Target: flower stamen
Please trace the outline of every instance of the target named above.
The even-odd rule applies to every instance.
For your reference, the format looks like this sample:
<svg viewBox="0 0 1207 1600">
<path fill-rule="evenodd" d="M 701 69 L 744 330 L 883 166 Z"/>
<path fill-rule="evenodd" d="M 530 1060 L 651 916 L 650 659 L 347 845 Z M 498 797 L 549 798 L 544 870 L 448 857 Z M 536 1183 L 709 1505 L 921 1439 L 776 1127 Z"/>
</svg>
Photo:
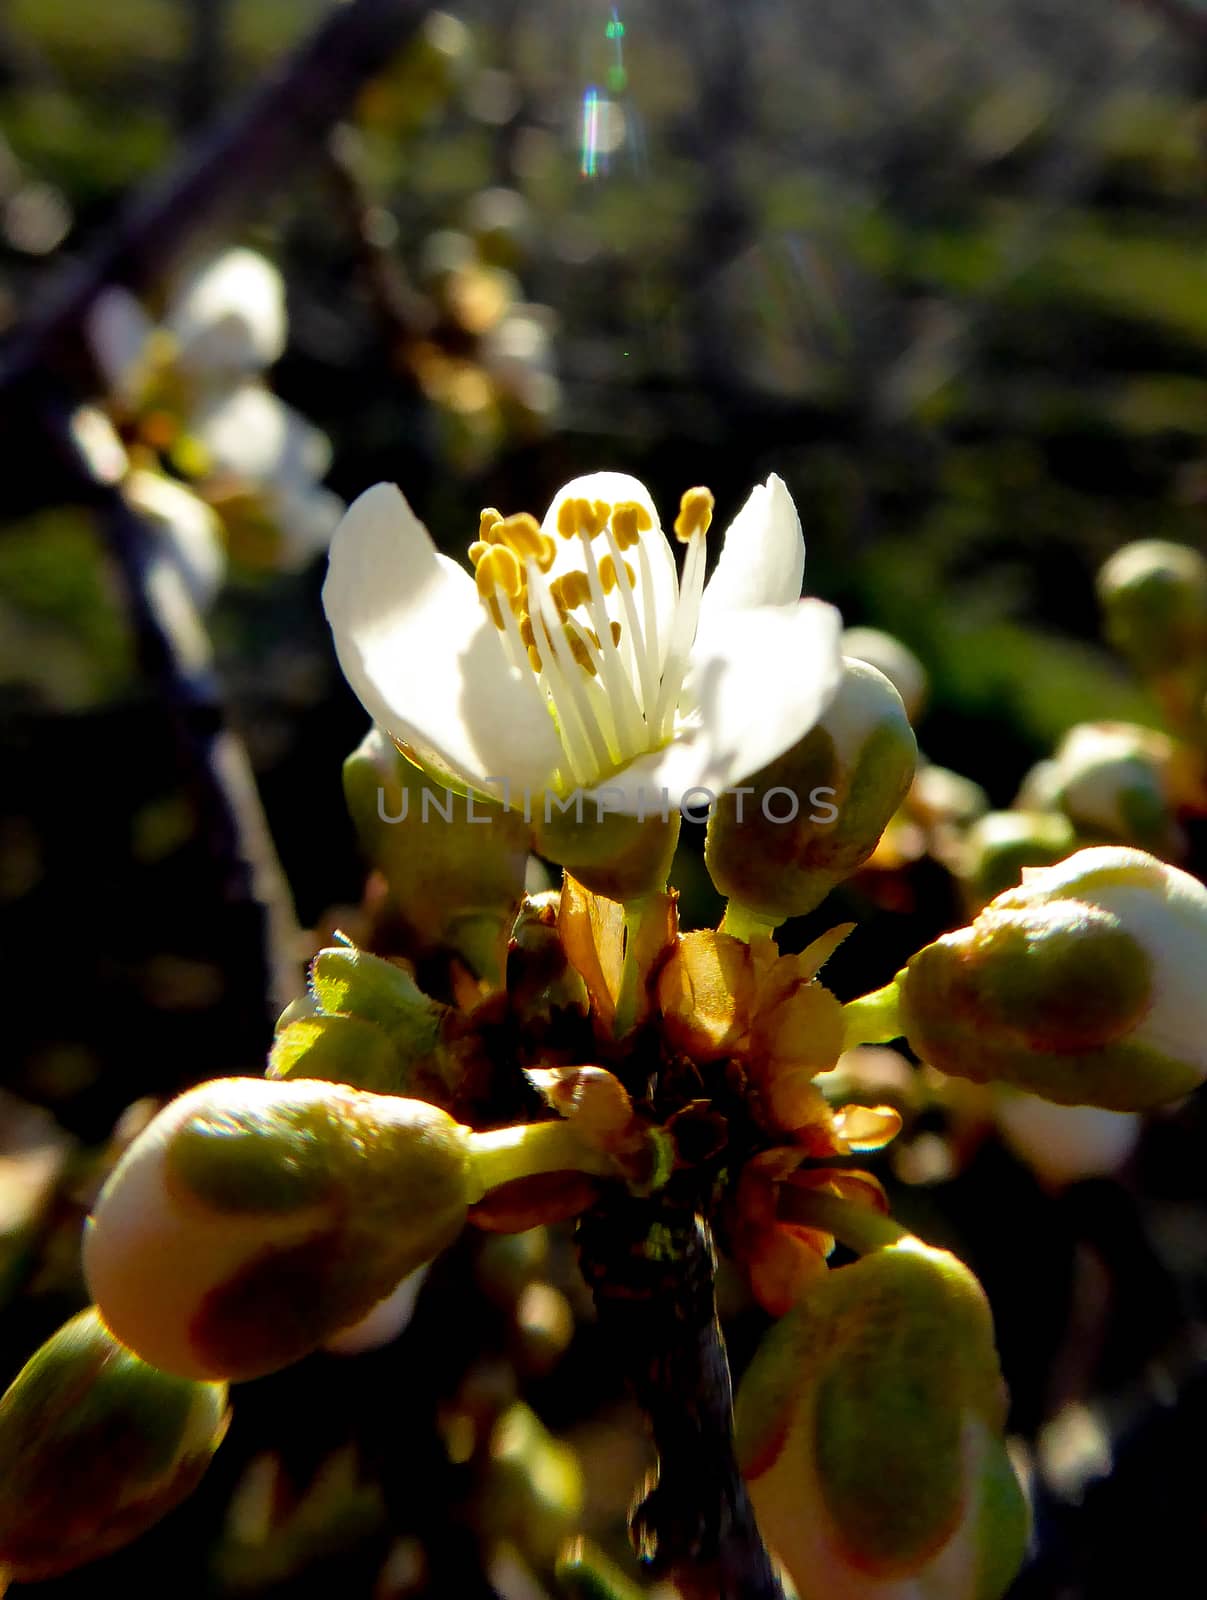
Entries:
<svg viewBox="0 0 1207 1600">
<path fill-rule="evenodd" d="M 555 527 L 561 540 L 579 539 L 583 565 L 551 575 L 559 561 L 556 543 L 527 512 L 504 518 L 493 506 L 482 511 L 477 538 L 469 548 L 480 600 L 502 635 L 510 666 L 532 680 L 557 726 L 568 763 L 561 782 L 595 783 L 640 756 L 661 747 L 674 735 L 676 710 L 696 632 L 706 561 L 705 535 L 713 517 L 713 495 L 703 487 L 685 492 L 674 526 L 676 537 L 687 546 L 681 582 L 672 575 L 674 609 L 659 621 L 659 596 L 647 534 L 661 539 L 649 510 L 641 503 L 566 498 L 557 508 Z"/>
</svg>

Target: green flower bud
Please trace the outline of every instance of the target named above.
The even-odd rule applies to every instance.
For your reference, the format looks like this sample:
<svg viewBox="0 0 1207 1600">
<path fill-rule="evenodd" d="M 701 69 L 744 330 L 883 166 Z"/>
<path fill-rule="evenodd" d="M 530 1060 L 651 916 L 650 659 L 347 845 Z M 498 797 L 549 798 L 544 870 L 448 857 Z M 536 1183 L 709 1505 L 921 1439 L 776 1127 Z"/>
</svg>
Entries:
<svg viewBox="0 0 1207 1600">
<path fill-rule="evenodd" d="M 812 909 L 871 855 L 911 784 L 917 753 L 916 741 L 899 694 L 883 674 L 862 661 L 846 660 L 837 694 L 817 724 L 800 743 L 750 779 L 750 789 L 729 791 L 718 797 L 708 825 L 705 860 L 717 888 L 754 916 L 774 924 Z"/>
<path fill-rule="evenodd" d="M 1120 549 L 1103 565 L 1098 577 L 1098 591 L 1108 638 L 1143 677 L 1157 677 L 1195 667 L 1202 669 L 1207 659 L 1207 560 L 1191 548 L 1158 540 L 1137 541 Z"/>
<path fill-rule="evenodd" d="M 1207 1017 L 1203 975 L 1207 968 L 1207 889 L 1194 878 L 1134 849 L 1099 847 L 1079 852 L 1058 865 L 1024 870 L 1022 886 L 999 895 L 966 927 L 943 937 L 915 955 L 896 979 L 897 1013 L 882 1029 L 896 1027 L 922 1058 L 945 1072 L 979 1081 L 1007 1082 L 1061 1104 L 1088 1104 L 1116 1110 L 1141 1110 L 1189 1093 L 1207 1074 Z M 876 1009 L 874 996 L 847 1008 L 853 1020 Z"/>
<path fill-rule="evenodd" d="M 235 1078 L 205 1083 L 168 1105 L 126 1150 L 98 1197 L 84 1239 L 84 1267 L 91 1291 L 113 1331 L 145 1359 L 181 1376 L 247 1379 L 287 1365 L 368 1313 L 408 1273 L 452 1242 L 483 1189 L 473 1175 L 469 1131 L 426 1102 L 371 1094 L 315 1079 L 280 1082 Z"/>
<path fill-rule="evenodd" d="M 1126 723 L 1098 722 L 1077 725 L 1065 735 L 1051 760 L 1040 763 L 1025 782 L 1018 803 L 1025 808 L 1062 811 L 1082 836 L 1133 845 L 1170 858 L 1182 855 L 1185 842 L 1173 816 L 1170 794 L 1170 777 L 1176 750 L 1171 739 L 1157 731 Z"/>
<path fill-rule="evenodd" d="M 919 659 L 899 639 L 872 627 L 852 627 L 844 631 L 841 643 L 842 654 L 848 658 L 862 661 L 874 667 L 889 679 L 900 696 L 911 723 L 915 721 L 926 699 L 928 688 L 926 671 Z"/>
<path fill-rule="evenodd" d="M 1144 1121 L 1138 1113 L 1105 1110 L 1095 1106 L 1058 1105 L 1006 1085 L 997 1085 L 994 1100 L 994 1117 L 1006 1146 L 1046 1184 L 1057 1189 L 1081 1179 L 1112 1174 L 1124 1165 L 1138 1144 Z"/>
<path fill-rule="evenodd" d="M 521 814 L 484 797 L 457 794 L 428 777 L 398 752 L 391 741 L 374 728 L 343 766 L 345 798 L 365 854 L 385 877 L 392 899 L 419 949 L 448 948 L 460 955 L 478 976 L 499 979 L 512 920 L 523 895 L 531 831 Z"/>
<path fill-rule="evenodd" d="M 998 1600 L 1020 1566 L 1027 1539 L 1027 1509 L 1002 1441 L 1005 1404 L 988 1305 L 976 1279 L 955 1257 L 908 1237 L 824 1276 L 765 1337 L 740 1385 L 735 1418 L 738 1455 L 763 1535 L 785 1564 L 803 1600 L 872 1600 L 886 1593 L 907 1593 L 931 1600 Z"/>
<path fill-rule="evenodd" d="M 971 824 L 962 841 L 958 853 L 959 874 L 969 900 L 978 908 L 996 895 L 1020 882 L 1024 868 L 1051 864 L 1063 859 L 1073 851 L 1076 841 L 1072 824 L 1062 814 L 1018 810 L 1003 812 L 991 812 Z"/>
<path fill-rule="evenodd" d="M 0 1590 L 8 1580 L 36 1582 L 93 1561 L 135 1539 L 193 1491 L 224 1435 L 228 1420 L 226 1384 L 173 1377 L 148 1365 L 115 1340 L 93 1306 L 65 1323 L 30 1359 L 0 1400 Z"/>
<path fill-rule="evenodd" d="M 491 1434 L 489 1448 L 490 1461 L 483 1494 L 482 1521 L 487 1536 L 512 1542 L 537 1568 L 552 1569 L 565 1540 L 574 1532 L 583 1511 L 585 1485 L 581 1466 L 573 1447 L 553 1437 L 529 1407 L 517 1400 L 499 1417 Z"/>
<path fill-rule="evenodd" d="M 971 780 L 947 768 L 921 760 L 906 801 L 906 813 L 929 829 L 948 828 L 958 830 L 969 826 L 989 811 L 989 798 L 983 789 Z"/>
<path fill-rule="evenodd" d="M 590 892 L 623 904 L 665 890 L 682 820 L 679 810 L 670 807 L 665 817 L 659 810 L 644 818 L 605 810 L 601 814 L 595 802 L 578 794 L 573 805 L 563 813 L 553 804 L 547 817 L 534 814 L 534 839 L 537 852 L 566 869 Z"/>
</svg>

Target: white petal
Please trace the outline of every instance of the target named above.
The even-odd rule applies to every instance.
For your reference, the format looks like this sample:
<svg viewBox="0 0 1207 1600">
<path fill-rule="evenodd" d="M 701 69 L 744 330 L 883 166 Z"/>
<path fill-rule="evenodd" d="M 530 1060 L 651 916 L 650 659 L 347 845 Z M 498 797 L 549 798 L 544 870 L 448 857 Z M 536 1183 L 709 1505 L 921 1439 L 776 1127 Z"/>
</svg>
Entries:
<svg viewBox="0 0 1207 1600">
<path fill-rule="evenodd" d="M 560 741 L 532 677 L 522 677 L 509 667 L 498 633 L 479 604 L 475 585 L 465 570 L 437 552 L 428 533 L 395 486 L 380 484 L 362 494 L 348 510 L 333 537 L 323 599 L 341 667 L 372 720 L 422 751 L 429 750 L 465 783 L 498 791 L 487 777 L 507 777 L 513 788 L 539 794 L 549 784 L 562 756 Z"/>
<path fill-rule="evenodd" d="M 1033 1095 L 996 1084 L 995 1110 L 997 1122 L 1007 1144 L 1045 1180 L 1059 1186 L 1080 1179 L 1114 1173 L 1128 1159 L 1139 1140 L 1143 1125 L 1138 1113 L 1110 1111 L 1087 1105 L 1070 1106 L 1054 1104 Z"/>
<path fill-rule="evenodd" d="M 152 471 L 137 470 L 128 474 L 123 493 L 136 510 L 152 521 L 163 534 L 167 549 L 184 580 L 194 606 L 203 611 L 212 602 L 225 576 L 227 561 L 220 521 L 211 508 L 187 488 Z"/>
<path fill-rule="evenodd" d="M 764 484 L 757 486 L 727 530 L 719 561 L 706 587 L 701 604 L 701 626 L 734 611 L 760 606 L 788 605 L 799 599 L 803 580 L 805 549 L 801 527 L 794 503 L 783 480 L 773 473 Z"/>
<path fill-rule="evenodd" d="M 653 527 L 641 535 L 641 548 L 648 556 L 658 638 L 658 667 L 664 662 L 677 596 L 677 581 L 674 555 L 662 530 L 658 511 L 646 487 L 631 475 L 608 471 L 602 471 L 571 480 L 555 495 L 541 527 L 555 541 L 557 552 L 550 578 L 555 578 L 572 569 L 582 567 L 582 551 L 579 539 L 562 540 L 557 531 L 557 518 L 561 505 L 568 499 L 585 499 L 591 502 L 603 501 L 611 506 L 627 502 L 640 504 L 649 515 Z M 627 625 L 618 593 L 615 589 L 608 598 L 609 615 Z M 636 568 L 640 567 L 632 550 L 625 557 Z M 595 547 L 601 557 L 605 547 L 598 538 Z"/>
<path fill-rule="evenodd" d="M 201 376 L 262 370 L 277 360 L 285 348 L 287 329 L 284 284 L 279 272 L 268 260 L 251 250 L 234 248 L 196 270 L 175 297 L 164 322 L 180 344 L 180 363 Z"/>
<path fill-rule="evenodd" d="M 685 732 L 661 750 L 636 760 L 601 787 L 618 795 L 611 808 L 632 813 L 642 805 L 652 814 L 658 810 L 661 789 L 665 788 L 672 808 L 693 787 L 716 794 L 742 783 L 804 737 L 822 715 L 838 687 L 843 666 L 840 651 L 841 619 L 836 609 L 817 600 L 803 600 L 792 606 L 769 606 L 738 613 L 698 637 L 681 702 L 688 724 Z M 809 797 L 800 797 L 803 815 Z"/>
<path fill-rule="evenodd" d="M 278 484 L 292 488 L 313 483 L 326 472 L 330 459 L 330 447 L 325 435 L 260 383 L 248 381 L 204 406 L 192 420 L 192 430 L 206 449 L 215 470 L 253 484 Z"/>
<path fill-rule="evenodd" d="M 87 315 L 87 337 L 95 360 L 107 388 L 119 400 L 131 405 L 137 400 L 142 380 L 142 360 L 153 325 L 138 300 L 124 288 L 114 287 L 101 292 Z"/>
</svg>

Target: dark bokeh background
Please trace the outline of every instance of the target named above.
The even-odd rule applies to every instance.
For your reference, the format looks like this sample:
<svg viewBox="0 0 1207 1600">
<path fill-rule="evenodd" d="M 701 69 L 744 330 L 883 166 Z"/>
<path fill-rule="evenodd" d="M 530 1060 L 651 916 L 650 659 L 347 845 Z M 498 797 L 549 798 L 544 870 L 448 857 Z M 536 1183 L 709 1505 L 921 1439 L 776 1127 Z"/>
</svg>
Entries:
<svg viewBox="0 0 1207 1600">
<path fill-rule="evenodd" d="M 443 230 L 471 227 L 483 191 L 503 185 L 524 202 L 504 249 L 529 301 L 548 308 L 559 387 L 544 416 L 497 420 L 434 404 L 405 358 L 405 338 L 373 284 L 337 172 L 316 156 L 210 243 L 251 242 L 277 260 L 288 281 L 291 339 L 274 387 L 332 438 L 331 486 L 347 499 L 381 477 L 398 481 L 449 552 L 464 551 L 482 505 L 538 512 L 567 477 L 602 466 L 636 472 L 666 508 L 687 484 L 708 482 L 724 518 L 770 470 L 787 479 L 806 525 L 807 588 L 909 643 L 932 676 L 920 744 L 1007 804 L 1026 770 L 1072 722 L 1111 715 L 1153 722 L 1155 710 L 1098 642 L 1092 575 L 1104 555 L 1135 536 L 1165 536 L 1202 548 L 1207 487 L 1207 216 L 1204 212 L 1207 9 L 1101 0 L 800 0 L 637 0 L 614 9 L 591 0 L 464 3 L 456 59 L 433 86 L 403 57 L 366 87 L 354 111 L 358 174 L 378 240 L 407 285 L 424 285 Z M 41 458 L 6 457 L 0 550 L 0 936 L 6 956 L 2 1083 L 90 1149 L 131 1100 L 224 1072 L 258 1069 L 271 1022 L 259 910 L 228 899 L 195 823 L 171 715 L 145 675 L 98 525 Z M 1044 1517 L 1044 1555 L 1019 1594 L 1101 1596 L 1156 1588 L 1200 1549 L 1204 1501 L 1196 1330 L 1204 1278 L 1203 1116 L 1194 1108 L 1151 1129 L 1129 1185 L 1085 1184 L 1054 1199 L 993 1145 L 951 1182 L 903 1196 L 902 1216 L 967 1254 L 993 1296 L 1018 1430 L 1028 1436 L 1068 1393 L 1116 1394 L 1128 1444 L 1109 1483 Z M 80 0 L 8 0 L 0 9 L 0 326 L 15 330 L 67 265 L 104 238 L 124 200 L 259 80 L 322 14 L 315 0 L 115 0 L 100 13 Z M 364 718 L 336 674 L 318 604 L 321 562 L 299 575 L 235 575 L 211 619 L 229 720 L 245 742 L 303 925 L 331 928 L 362 887 L 338 773 Z M 407 1372 L 452 1373 L 467 1354 L 450 1334 L 473 1277 L 463 1252 L 441 1268 L 448 1293 L 426 1298 L 405 1346 L 345 1366 L 324 1357 L 251 1390 L 205 1496 L 107 1569 L 124 1593 L 270 1592 L 205 1567 L 230 1489 L 254 1452 L 281 1441 L 299 1483 L 345 1435 L 350 1413 L 391 1495 L 421 1495 L 424 1444 L 409 1458 Z M 854 893 L 820 915 L 819 928 L 852 914 L 862 927 L 830 971 L 843 997 L 884 981 L 911 950 L 960 916 L 951 880 L 935 868 L 892 910 Z M 69 1245 L 39 1262 L 25 1243 L 5 1257 L 4 1374 L 77 1303 Z M 555 1428 L 619 1402 L 586 1328 L 539 1398 Z M 369 1508 L 366 1538 L 286 1573 L 274 1594 L 333 1582 L 368 1595 L 386 1543 Z M 716 916 L 706 881 L 689 857 L 679 871 L 688 921 Z M 584 95 L 594 85 L 605 102 L 594 159 L 582 146 Z M 1144 1385 L 1157 1358 L 1173 1363 L 1164 1410 Z M 1087 1342 L 1076 1314 L 1085 1297 L 1110 1309 Z M 45 1590 L 82 1595 L 89 1573 Z M 63 392 L 82 399 L 76 368 L 63 370 Z"/>
</svg>

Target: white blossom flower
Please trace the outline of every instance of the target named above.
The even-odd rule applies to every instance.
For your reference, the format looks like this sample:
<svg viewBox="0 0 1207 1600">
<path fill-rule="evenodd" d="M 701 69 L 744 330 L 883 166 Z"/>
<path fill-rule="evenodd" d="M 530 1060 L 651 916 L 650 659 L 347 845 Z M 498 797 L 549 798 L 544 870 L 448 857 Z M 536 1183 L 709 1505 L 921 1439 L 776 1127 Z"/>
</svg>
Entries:
<svg viewBox="0 0 1207 1600">
<path fill-rule="evenodd" d="M 475 577 L 440 552 L 397 488 L 383 484 L 366 491 L 349 509 L 333 539 L 324 602 L 342 669 L 372 718 L 421 759 L 473 788 L 502 797 L 595 789 L 609 810 L 633 814 L 701 787 L 715 793 L 738 783 L 796 743 L 821 715 L 841 679 L 840 619 L 833 607 L 800 597 L 805 552 L 798 516 L 785 484 L 775 475 L 754 490 L 728 530 L 712 580 L 703 586 L 713 496 L 704 488 L 686 492 L 673 528 L 686 549 L 681 576 L 648 491 L 634 477 L 604 472 L 573 480 L 557 494 L 544 520 L 486 510 L 470 552 Z"/>
<path fill-rule="evenodd" d="M 213 399 L 199 410 L 191 424 L 205 461 L 204 492 L 219 507 L 226 489 L 236 492 L 252 490 L 280 537 L 275 566 L 285 571 L 299 568 L 326 547 L 345 507 L 341 499 L 320 484 L 330 464 L 331 450 L 328 437 L 261 383 L 250 380 Z"/>
<path fill-rule="evenodd" d="M 254 251 L 240 248 L 227 251 L 197 268 L 172 296 L 161 322 L 156 325 L 136 298 L 123 288 L 109 288 L 97 299 L 87 323 L 93 353 L 109 390 L 126 405 L 137 406 L 160 371 L 169 366 L 196 386 L 224 385 L 267 369 L 282 355 L 286 340 L 285 286 L 274 265 Z"/>
<path fill-rule="evenodd" d="M 249 249 L 232 249 L 201 265 L 171 297 L 159 324 L 127 290 L 112 288 L 98 299 L 88 323 L 95 359 L 109 391 L 111 410 L 133 438 L 131 449 L 139 456 L 161 457 L 190 481 L 199 496 L 222 513 L 221 524 L 237 563 L 280 570 L 298 569 L 326 546 L 344 508 L 342 500 L 320 485 L 332 455 L 327 437 L 269 390 L 262 376 L 284 351 L 287 332 L 284 282 L 273 264 Z"/>
</svg>

